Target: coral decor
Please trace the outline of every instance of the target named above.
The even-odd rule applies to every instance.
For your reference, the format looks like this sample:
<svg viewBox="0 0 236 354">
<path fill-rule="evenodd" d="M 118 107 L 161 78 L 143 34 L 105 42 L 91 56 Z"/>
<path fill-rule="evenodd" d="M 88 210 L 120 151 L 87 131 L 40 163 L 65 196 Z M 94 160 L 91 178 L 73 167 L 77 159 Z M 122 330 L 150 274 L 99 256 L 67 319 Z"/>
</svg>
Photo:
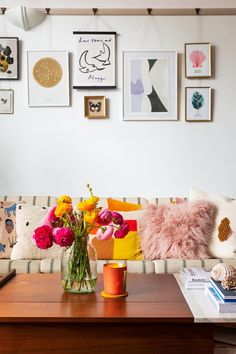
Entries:
<svg viewBox="0 0 236 354">
<path fill-rule="evenodd" d="M 96 235 L 99 240 L 107 240 L 114 236 L 114 238 L 123 238 L 129 233 L 129 225 L 123 219 L 122 215 L 116 212 L 113 212 L 108 209 L 103 209 L 98 206 L 99 198 L 93 195 L 91 187 L 87 184 L 91 197 L 77 204 L 77 210 L 73 210 L 72 199 L 68 196 L 62 196 L 58 198 L 57 205 L 52 207 L 47 215 L 43 220 L 43 224 L 35 229 L 32 239 L 38 248 L 45 249 L 50 248 L 54 243 L 67 249 L 71 247 L 70 256 L 69 255 L 67 277 L 63 281 L 63 288 L 68 291 L 73 288 L 73 293 L 77 287 L 79 293 L 81 289 L 86 293 L 86 286 L 89 290 L 95 286 L 96 280 L 91 278 L 91 273 L 89 259 L 89 255 L 87 250 L 88 236 L 93 230 L 96 230 Z"/>
</svg>

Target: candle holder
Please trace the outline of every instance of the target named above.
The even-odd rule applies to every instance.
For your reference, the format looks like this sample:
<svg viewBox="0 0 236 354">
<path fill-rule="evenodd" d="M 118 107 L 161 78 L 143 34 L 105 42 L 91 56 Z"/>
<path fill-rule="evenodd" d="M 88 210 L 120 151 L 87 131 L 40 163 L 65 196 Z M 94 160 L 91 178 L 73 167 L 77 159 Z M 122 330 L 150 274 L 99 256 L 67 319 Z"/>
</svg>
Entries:
<svg viewBox="0 0 236 354">
<path fill-rule="evenodd" d="M 127 267 L 125 264 L 121 263 L 108 263 L 103 266 L 103 268 L 104 290 L 100 294 L 104 297 L 110 298 L 123 297 L 128 295 L 128 292 L 126 290 Z"/>
</svg>

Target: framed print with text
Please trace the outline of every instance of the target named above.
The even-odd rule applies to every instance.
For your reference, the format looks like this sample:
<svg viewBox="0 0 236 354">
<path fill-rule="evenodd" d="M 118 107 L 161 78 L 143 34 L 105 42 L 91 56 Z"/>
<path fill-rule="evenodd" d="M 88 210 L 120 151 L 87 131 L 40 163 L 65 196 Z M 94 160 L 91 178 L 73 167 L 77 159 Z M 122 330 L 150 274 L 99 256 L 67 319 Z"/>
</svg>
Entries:
<svg viewBox="0 0 236 354">
<path fill-rule="evenodd" d="M 211 47 L 210 43 L 185 43 L 185 76 L 188 78 L 206 78 L 211 77 Z"/>
</svg>

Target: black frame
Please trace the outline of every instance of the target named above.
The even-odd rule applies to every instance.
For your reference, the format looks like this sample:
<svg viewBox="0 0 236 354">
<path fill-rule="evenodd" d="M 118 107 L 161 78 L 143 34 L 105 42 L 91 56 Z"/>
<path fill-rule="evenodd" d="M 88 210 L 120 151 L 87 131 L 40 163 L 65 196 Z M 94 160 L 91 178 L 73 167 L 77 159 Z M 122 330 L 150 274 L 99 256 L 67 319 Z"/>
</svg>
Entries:
<svg viewBox="0 0 236 354">
<path fill-rule="evenodd" d="M 19 78 L 19 38 L 17 37 L 0 37 L 0 45 L 2 39 L 7 40 L 16 40 L 16 44 L 17 50 L 16 58 L 17 62 L 16 69 L 17 70 L 16 77 L 10 78 L 12 77 L 1 77 L 1 71 L 0 74 L 0 80 L 18 80 Z"/>
<path fill-rule="evenodd" d="M 109 32 L 97 31 L 73 31 L 73 34 L 76 35 L 81 35 L 85 34 L 94 35 L 110 35 L 114 36 L 114 48 L 115 52 L 114 77 L 114 82 L 116 82 L 116 35 L 117 33 L 113 31 Z M 92 86 L 75 85 L 74 84 L 73 89 L 114 89 L 116 88 L 116 84 L 112 85 L 90 85 Z"/>
</svg>

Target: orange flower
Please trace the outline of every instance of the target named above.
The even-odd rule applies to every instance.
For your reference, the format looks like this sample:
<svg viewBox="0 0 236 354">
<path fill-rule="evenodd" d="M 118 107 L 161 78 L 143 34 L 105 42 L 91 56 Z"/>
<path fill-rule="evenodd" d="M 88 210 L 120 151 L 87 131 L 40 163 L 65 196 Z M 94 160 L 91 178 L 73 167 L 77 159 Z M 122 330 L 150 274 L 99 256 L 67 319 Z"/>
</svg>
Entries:
<svg viewBox="0 0 236 354">
<path fill-rule="evenodd" d="M 72 204 L 65 203 L 61 203 L 61 204 L 57 206 L 54 212 L 55 216 L 58 217 L 62 217 L 64 214 L 72 212 L 73 208 Z"/>
<path fill-rule="evenodd" d="M 97 217 L 97 213 L 94 211 L 86 211 L 84 214 L 84 219 L 88 224 L 92 224 L 96 219 Z"/>
<path fill-rule="evenodd" d="M 58 206 L 59 205 L 64 203 L 69 204 L 73 203 L 72 202 L 72 201 L 71 197 L 66 195 L 63 195 L 59 197 L 57 201 Z"/>
<path fill-rule="evenodd" d="M 77 206 L 78 210 L 83 211 L 91 211 L 95 209 L 96 207 L 96 205 L 99 199 L 98 197 L 92 197 L 88 199 L 77 204 Z"/>
</svg>

